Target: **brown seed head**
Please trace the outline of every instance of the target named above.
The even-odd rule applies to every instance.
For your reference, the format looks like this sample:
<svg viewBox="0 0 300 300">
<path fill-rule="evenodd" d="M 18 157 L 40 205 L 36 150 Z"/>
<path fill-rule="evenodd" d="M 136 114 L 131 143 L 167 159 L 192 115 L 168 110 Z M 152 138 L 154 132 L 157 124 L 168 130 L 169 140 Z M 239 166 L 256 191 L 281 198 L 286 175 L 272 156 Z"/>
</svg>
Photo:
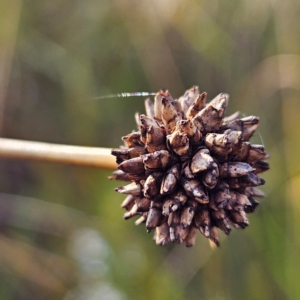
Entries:
<svg viewBox="0 0 300 300">
<path fill-rule="evenodd" d="M 147 115 L 136 115 L 139 131 L 131 133 L 122 138 L 126 146 L 119 149 L 113 149 L 112 154 L 116 156 L 119 170 L 115 171 L 110 178 L 132 182 L 126 185 L 116 188 L 117 192 L 128 195 L 121 205 L 126 211 L 124 218 L 127 219 L 138 216 L 136 224 L 145 223 L 148 232 L 155 229 L 154 239 L 157 245 L 164 245 L 170 242 L 183 243 L 188 247 L 194 246 L 198 231 L 219 246 L 220 240 L 218 234 L 218 228 L 228 235 L 231 229 L 231 225 L 236 228 L 244 228 L 249 225 L 247 214 L 254 212 L 258 205 L 257 197 L 263 197 L 263 193 L 255 187 L 266 183 L 257 175 L 269 169 L 269 164 L 265 161 L 269 156 L 262 145 L 251 144 L 249 140 L 256 130 L 259 124 L 259 118 L 254 116 L 245 117 L 238 120 L 239 112 L 225 118 L 225 111 L 228 105 L 229 95 L 222 93 L 206 104 L 207 93 L 200 94 L 198 86 L 194 86 L 177 100 L 172 98 L 168 91 L 160 91 L 156 95 L 153 103 L 150 99 L 146 99 L 145 104 Z"/>
</svg>

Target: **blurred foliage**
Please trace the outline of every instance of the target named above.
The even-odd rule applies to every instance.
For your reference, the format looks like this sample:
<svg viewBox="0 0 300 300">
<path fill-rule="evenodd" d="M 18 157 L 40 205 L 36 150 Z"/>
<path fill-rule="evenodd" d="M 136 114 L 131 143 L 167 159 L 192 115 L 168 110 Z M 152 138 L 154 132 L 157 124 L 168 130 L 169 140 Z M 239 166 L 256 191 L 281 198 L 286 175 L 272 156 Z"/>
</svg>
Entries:
<svg viewBox="0 0 300 300">
<path fill-rule="evenodd" d="M 250 216 L 251 226 L 243 231 L 233 230 L 230 236 L 223 239 L 220 249 L 212 249 L 199 234 L 196 246 L 191 249 L 180 246 L 157 247 L 143 227 L 123 220 L 120 204 L 124 197 L 112 191 L 118 183 L 107 181 L 108 171 L 43 163 L 0 160 L 0 299 L 77 299 L 121 299 L 205 299 L 212 300 L 235 299 L 299 299 L 300 249 L 299 233 L 300 227 L 300 155 L 299 151 L 300 135 L 300 38 L 300 3 L 296 0 L 279 1 L 237 0 L 198 1 L 178 0 L 153 1 L 105 0 L 79 0 L 50 1 L 16 0 L 0 2 L 0 130 L 3 137 L 58 143 L 108 147 L 118 147 L 121 142 L 120 137 L 134 129 L 134 112 L 144 112 L 143 100 L 137 98 L 92 100 L 94 97 L 123 92 L 144 91 L 154 92 L 162 88 L 168 88 L 174 97 L 181 95 L 186 89 L 196 84 L 212 98 L 221 91 L 231 94 L 228 114 L 238 110 L 247 115 L 257 115 L 261 117 L 260 134 L 253 139 L 258 143 L 264 143 L 271 156 L 271 169 L 264 177 L 268 183 L 263 188 L 267 195 L 256 213 Z"/>
</svg>

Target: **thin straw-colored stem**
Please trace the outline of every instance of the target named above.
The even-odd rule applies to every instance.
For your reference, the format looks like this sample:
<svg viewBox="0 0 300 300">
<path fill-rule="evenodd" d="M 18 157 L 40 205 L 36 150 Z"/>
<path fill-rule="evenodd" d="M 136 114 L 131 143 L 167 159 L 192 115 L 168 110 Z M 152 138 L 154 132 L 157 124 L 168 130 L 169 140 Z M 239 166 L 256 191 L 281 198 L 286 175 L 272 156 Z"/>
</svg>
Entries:
<svg viewBox="0 0 300 300">
<path fill-rule="evenodd" d="M 75 146 L 28 141 L 0 138 L 0 157 L 3 158 L 22 159 L 44 161 L 54 162 L 66 164 L 71 164 L 96 167 L 106 169 L 116 169 L 117 166 L 115 161 L 115 157 L 111 155 L 111 149 L 106 148 Z"/>
</svg>

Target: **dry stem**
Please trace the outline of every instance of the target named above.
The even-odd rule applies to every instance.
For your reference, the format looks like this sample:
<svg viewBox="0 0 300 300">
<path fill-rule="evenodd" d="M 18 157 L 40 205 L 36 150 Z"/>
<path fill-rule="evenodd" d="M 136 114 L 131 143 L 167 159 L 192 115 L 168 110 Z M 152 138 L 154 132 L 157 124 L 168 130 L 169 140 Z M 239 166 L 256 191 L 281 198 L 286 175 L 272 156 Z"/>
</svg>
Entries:
<svg viewBox="0 0 300 300">
<path fill-rule="evenodd" d="M 0 158 L 25 159 L 43 161 L 56 162 L 61 163 L 96 167 L 106 169 L 116 169 L 117 166 L 115 161 L 115 157 L 111 155 L 111 149 L 106 148 L 75 146 L 54 144 L 39 142 L 25 141 L 2 138 L 0 138 Z"/>
</svg>

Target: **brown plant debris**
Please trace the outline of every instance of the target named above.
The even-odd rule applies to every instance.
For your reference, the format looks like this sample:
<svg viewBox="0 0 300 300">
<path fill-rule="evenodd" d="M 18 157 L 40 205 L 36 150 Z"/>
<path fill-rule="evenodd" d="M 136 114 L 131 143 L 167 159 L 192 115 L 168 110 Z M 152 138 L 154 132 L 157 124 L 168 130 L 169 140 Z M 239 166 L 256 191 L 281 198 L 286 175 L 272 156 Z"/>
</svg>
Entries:
<svg viewBox="0 0 300 300">
<path fill-rule="evenodd" d="M 173 99 L 168 91 L 161 91 L 156 94 L 154 102 L 146 98 L 145 103 L 147 115 L 135 114 L 139 126 L 138 131 L 130 133 L 122 138 L 125 144 L 119 149 L 112 150 L 112 154 L 117 157 L 118 169 L 110 178 L 131 182 L 128 185 L 117 187 L 116 191 L 123 194 L 129 194 L 121 205 L 126 211 L 124 218 L 129 219 L 138 215 L 137 224 L 145 223 L 148 232 L 155 230 L 154 239 L 157 244 L 164 245 L 170 242 L 185 243 L 187 247 L 193 246 L 198 231 L 215 243 L 219 245 L 218 228 L 228 235 L 231 229 L 230 225 L 236 228 L 245 228 L 249 223 L 246 213 L 253 213 L 258 204 L 256 197 L 262 197 L 263 193 L 255 187 L 266 182 L 257 175 L 269 169 L 269 164 L 265 161 L 269 156 L 262 145 L 250 144 L 249 140 L 256 130 L 259 124 L 259 117 L 250 116 L 239 119 L 239 112 L 228 117 L 224 117 L 229 98 L 227 94 L 222 93 L 206 104 L 207 93 L 199 93 L 198 87 L 194 86 L 178 99 Z"/>
</svg>

